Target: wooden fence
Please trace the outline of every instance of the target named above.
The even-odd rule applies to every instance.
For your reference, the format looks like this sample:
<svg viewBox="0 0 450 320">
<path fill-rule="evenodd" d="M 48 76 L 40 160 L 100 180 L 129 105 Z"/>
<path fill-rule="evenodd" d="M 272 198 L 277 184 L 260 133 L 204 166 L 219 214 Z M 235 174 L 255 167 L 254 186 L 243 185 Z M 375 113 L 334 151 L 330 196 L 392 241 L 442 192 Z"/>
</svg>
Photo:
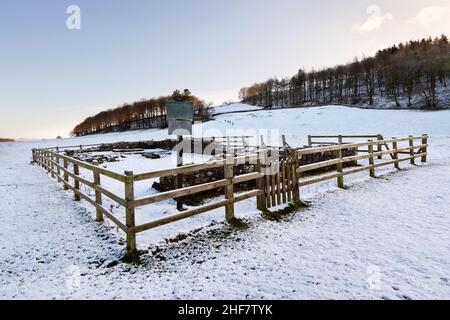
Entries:
<svg viewBox="0 0 450 320">
<path fill-rule="evenodd" d="M 217 143 L 223 146 L 226 151 L 232 151 L 229 153 L 236 154 L 249 151 L 250 146 L 249 141 L 252 137 L 250 136 L 228 136 L 224 137 L 214 137 L 210 138 L 212 141 Z"/>
<path fill-rule="evenodd" d="M 322 136 L 316 135 L 308 135 L 308 145 L 313 146 L 322 145 L 320 146 L 329 145 L 337 145 L 341 143 L 349 143 L 348 141 L 344 141 L 351 139 L 354 143 L 355 139 L 376 140 L 380 141 L 384 140 L 383 135 L 379 134 L 375 135 L 327 135 L 329 136 L 323 135 Z M 327 139 L 324 141 L 322 140 Z"/>
<path fill-rule="evenodd" d="M 56 150 L 44 149 L 33 149 L 33 162 L 46 169 L 52 177 L 63 184 L 65 190 L 73 190 L 75 201 L 86 200 L 96 208 L 96 220 L 101 223 L 105 216 L 127 234 L 127 253 L 132 258 L 137 258 L 136 234 L 144 231 L 201 214 L 221 207 L 225 207 L 225 216 L 228 221 L 235 220 L 234 203 L 256 197 L 258 209 L 264 212 L 269 208 L 286 203 L 300 203 L 300 188 L 309 185 L 336 178 L 338 187 L 343 188 L 345 176 L 365 171 L 369 171 L 371 177 L 375 177 L 375 169 L 384 166 L 392 165 L 399 170 L 401 162 L 408 161 L 413 165 L 419 157 L 424 164 L 427 160 L 428 135 L 417 137 L 393 138 L 389 140 L 381 140 L 352 143 L 339 143 L 317 148 L 295 149 L 285 150 L 283 158 L 276 156 L 279 150 L 262 149 L 254 154 L 243 156 L 229 156 L 220 160 L 200 164 L 188 165 L 183 167 L 139 174 L 128 171 L 121 174 L 69 157 Z M 159 219 L 140 225 L 135 224 L 135 209 L 141 207 L 167 200 L 195 194 L 220 188 L 224 190 L 224 199 L 167 217 Z M 225 174 L 222 180 L 160 193 L 140 199 L 135 199 L 134 186 L 136 182 L 168 176 L 181 175 L 213 168 L 223 168 Z M 323 152 L 336 152 L 336 159 L 300 166 L 298 160 L 303 156 Z M 125 222 L 121 221 L 103 205 L 103 197 L 109 198 L 125 209 Z M 124 184 L 124 194 L 117 195 L 102 186 L 102 175 Z M 256 172 L 235 176 L 233 168 L 238 164 L 255 163 Z M 256 180 L 256 188 L 247 192 L 235 194 L 234 185 Z M 307 172 L 336 165 L 336 172 L 318 176 L 306 176 Z M 344 170 L 344 163 L 367 160 L 368 164 Z M 80 183 L 95 190 L 95 199 L 81 191 Z M 80 167 L 91 172 L 92 180 L 88 180 L 80 176 Z M 358 149 L 357 155 L 343 158 L 343 150 Z M 390 159 L 386 161 L 375 161 L 388 155 Z M 382 150 L 378 146 L 386 146 L 388 150 Z M 340 142 L 345 136 L 336 136 Z M 401 142 L 408 146 L 400 146 Z M 406 157 L 399 156 L 407 153 Z M 414 142 L 420 140 L 419 145 Z"/>
<path fill-rule="evenodd" d="M 308 135 L 308 146 L 312 146 L 340 145 L 338 144 L 349 143 L 345 140 L 350 140 L 354 141 L 355 139 L 358 140 L 364 139 L 365 140 L 373 140 L 382 141 L 385 139 L 382 134 L 375 135 L 342 135 L 332 136 L 334 135 L 326 136 L 324 135 L 320 136 L 316 136 Z M 384 146 L 388 151 L 389 149 L 388 144 L 377 144 L 376 147 L 378 152 L 381 152 Z M 358 152 L 369 152 L 369 150 L 365 150 L 359 149 Z M 382 160 L 382 156 L 378 155 L 377 158 Z M 324 138 L 327 141 L 323 141 Z"/>
</svg>

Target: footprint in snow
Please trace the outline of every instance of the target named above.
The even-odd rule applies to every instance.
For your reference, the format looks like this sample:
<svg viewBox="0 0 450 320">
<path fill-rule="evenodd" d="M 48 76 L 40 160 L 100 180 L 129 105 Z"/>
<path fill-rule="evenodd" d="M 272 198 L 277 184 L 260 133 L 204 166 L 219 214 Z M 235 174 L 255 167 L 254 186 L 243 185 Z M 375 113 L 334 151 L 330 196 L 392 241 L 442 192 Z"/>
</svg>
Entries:
<svg viewBox="0 0 450 320">
<path fill-rule="evenodd" d="M 402 300 L 407 300 L 409 301 L 413 299 L 411 298 L 410 297 L 406 295 L 400 295 L 402 294 L 396 296 L 398 297 L 398 298 Z"/>
</svg>

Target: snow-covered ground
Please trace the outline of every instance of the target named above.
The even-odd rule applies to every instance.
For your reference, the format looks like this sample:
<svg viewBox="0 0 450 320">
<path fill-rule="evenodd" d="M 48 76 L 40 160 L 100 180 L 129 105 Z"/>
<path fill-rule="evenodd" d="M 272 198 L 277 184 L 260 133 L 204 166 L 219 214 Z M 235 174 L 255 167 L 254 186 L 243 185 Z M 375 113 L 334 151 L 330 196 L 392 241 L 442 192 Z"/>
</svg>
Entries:
<svg viewBox="0 0 450 320">
<path fill-rule="evenodd" d="M 308 134 L 367 134 L 382 133 L 387 137 L 426 133 L 430 135 L 430 149 L 429 164 L 417 167 L 402 163 L 403 171 L 383 170 L 381 179 L 370 179 L 366 173 L 345 178 L 350 190 L 338 190 L 333 181 L 301 189 L 302 200 L 311 202 L 311 206 L 276 222 L 263 219 L 256 210 L 255 200 L 250 200 L 236 205 L 236 217 L 246 218 L 249 228 L 234 230 L 223 224 L 224 213 L 222 209 L 145 233 L 138 237 L 138 246 L 150 252 L 143 255 L 143 266 L 133 266 L 118 262 L 123 253 L 124 241 L 120 232 L 94 222 L 95 211 L 88 204 L 72 202 L 72 193 L 66 192 L 40 168 L 30 165 L 31 148 L 167 138 L 166 130 L 149 130 L 107 134 L 59 140 L 0 144 L 0 210 L 0 271 L 0 298 L 255 298 L 411 299 L 450 298 L 450 213 L 448 206 L 450 199 L 450 111 L 423 112 L 419 111 L 365 110 L 332 106 L 328 107 L 265 111 L 223 115 L 208 123 L 195 126 L 194 136 L 235 135 L 238 128 L 244 134 L 256 135 L 273 129 L 284 135 L 292 146 L 305 145 Z M 142 159 L 132 162 L 136 172 L 154 170 Z M 167 244 L 165 239 L 176 236 L 180 231 L 189 234 L 185 240 Z M 125 161 L 108 165 L 111 170 L 124 171 Z M 158 208 L 153 208 L 146 214 L 158 216 Z M 188 233 L 202 226 L 200 231 Z M 237 109 L 249 106 L 235 105 Z M 171 158 L 164 165 L 170 165 Z"/>
<path fill-rule="evenodd" d="M 406 93 L 400 93 L 398 98 L 399 106 L 398 108 L 395 102 L 395 99 L 391 97 L 389 99 L 385 96 L 375 95 L 374 98 L 374 102 L 372 106 L 368 106 L 368 98 L 364 98 L 357 106 L 361 108 L 389 109 L 401 108 L 408 109 L 408 98 Z M 439 107 L 450 107 L 450 91 L 448 87 L 441 86 L 439 85 L 436 89 L 436 102 Z M 423 93 L 417 93 L 413 95 L 411 100 L 412 108 L 426 108 L 427 104 L 426 98 Z"/>
<path fill-rule="evenodd" d="M 214 114 L 220 114 L 236 112 L 241 112 L 259 110 L 264 109 L 261 107 L 238 103 L 235 103 L 227 105 L 212 107 L 211 109 L 211 113 Z"/>
</svg>

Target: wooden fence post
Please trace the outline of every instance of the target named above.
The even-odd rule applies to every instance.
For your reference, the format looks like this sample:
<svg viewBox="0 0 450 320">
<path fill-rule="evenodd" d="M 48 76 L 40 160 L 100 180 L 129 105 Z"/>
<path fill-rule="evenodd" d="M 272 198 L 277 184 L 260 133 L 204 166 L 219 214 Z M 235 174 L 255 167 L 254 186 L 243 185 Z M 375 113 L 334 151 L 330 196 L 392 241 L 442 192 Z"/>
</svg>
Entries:
<svg viewBox="0 0 450 320">
<path fill-rule="evenodd" d="M 370 140 L 369 143 L 368 148 L 370 157 L 369 158 L 369 163 L 371 167 L 370 168 L 370 177 L 375 178 L 376 178 L 375 172 L 375 168 L 374 166 L 375 162 L 374 157 L 374 144 L 372 140 Z"/>
<path fill-rule="evenodd" d="M 276 183 L 277 189 L 276 187 L 277 195 L 277 205 L 281 205 L 282 203 L 281 194 L 282 196 L 281 187 L 281 171 L 280 160 L 278 160 L 276 179 Z"/>
<path fill-rule="evenodd" d="M 409 136 L 410 155 L 412 157 L 410 161 L 411 165 L 415 165 L 415 160 L 414 156 L 415 154 L 415 150 L 413 149 L 414 145 L 414 138 L 413 136 Z"/>
<path fill-rule="evenodd" d="M 227 179 L 227 184 L 225 187 L 225 199 L 229 200 L 234 198 L 234 189 L 233 185 L 232 180 L 234 176 L 234 159 L 227 156 L 226 163 L 224 166 L 224 178 Z M 226 220 L 229 222 L 233 221 L 235 217 L 234 214 L 234 203 L 233 203 L 225 205 Z"/>
<path fill-rule="evenodd" d="M 60 164 L 60 159 L 59 154 L 56 154 L 55 156 L 55 160 L 58 165 L 57 164 L 56 169 L 58 177 L 57 180 L 58 178 L 58 183 L 61 183 L 61 171 L 59 166 Z"/>
<path fill-rule="evenodd" d="M 69 189 L 67 185 L 67 184 L 69 180 L 69 176 L 67 172 L 68 168 L 68 160 L 64 158 L 63 162 L 64 170 L 65 168 L 64 175 L 64 180 L 66 183 L 64 183 L 64 190 L 68 190 Z"/>
<path fill-rule="evenodd" d="M 273 165 L 271 169 L 270 184 L 271 196 L 272 206 L 276 206 L 276 188 L 275 190 L 276 182 L 276 174 L 275 167 L 272 161 L 272 165 Z"/>
<path fill-rule="evenodd" d="M 56 161 L 55 156 L 53 152 L 50 152 L 50 158 L 51 162 L 50 160 L 51 174 L 52 178 L 55 178 L 55 172 L 54 174 L 55 169 L 55 166 L 53 162 Z"/>
<path fill-rule="evenodd" d="M 95 189 L 95 199 L 97 204 L 102 205 L 102 193 L 99 191 Z M 100 175 L 99 173 L 94 171 L 93 173 L 94 177 L 94 182 L 95 186 L 100 186 L 101 184 Z M 104 217 L 102 212 L 101 210 L 97 208 L 96 211 L 96 221 L 98 222 L 102 222 L 104 221 Z"/>
<path fill-rule="evenodd" d="M 271 202 L 271 189 L 270 191 L 271 185 L 270 178 L 270 174 L 266 174 L 265 177 L 265 192 L 266 206 L 267 208 L 271 208 L 273 204 Z"/>
<path fill-rule="evenodd" d="M 53 169 L 53 162 L 52 164 L 53 158 L 53 156 L 50 150 L 49 153 L 49 164 L 50 174 L 53 179 L 55 177 L 53 171 L 54 167 Z"/>
<path fill-rule="evenodd" d="M 61 169 L 59 168 L 60 162 L 59 151 L 59 147 L 56 147 L 55 158 L 55 162 L 57 163 L 56 168 L 57 173 L 58 177 L 58 183 L 61 183 L 61 178 L 60 180 L 61 174 Z"/>
<path fill-rule="evenodd" d="M 312 136 L 310 135 L 308 135 L 308 146 L 311 147 L 312 145 Z"/>
<path fill-rule="evenodd" d="M 380 133 L 379 135 L 378 133 L 377 138 L 378 143 L 383 140 L 383 137 Z M 378 152 L 382 152 L 382 145 L 380 144 L 377 145 L 377 150 Z M 383 156 L 382 158 L 382 155 L 379 155 L 378 158 L 380 160 L 382 160 Z"/>
<path fill-rule="evenodd" d="M 50 173 L 50 168 L 49 164 L 50 164 L 48 160 L 49 160 L 49 155 L 48 151 L 45 151 L 45 161 L 47 172 Z"/>
<path fill-rule="evenodd" d="M 286 170 L 287 184 L 286 182 L 287 190 L 287 199 L 288 203 L 292 202 L 292 179 L 293 181 L 292 172 L 292 167 L 289 161 L 287 161 L 286 164 Z"/>
<path fill-rule="evenodd" d="M 298 159 L 298 154 L 296 150 L 293 150 L 294 154 L 294 160 L 291 166 L 292 168 L 292 175 L 293 187 L 292 185 L 293 191 L 293 198 L 294 204 L 299 204 L 300 202 L 300 194 L 299 179 L 297 171 L 299 162 Z"/>
<path fill-rule="evenodd" d="M 399 170 L 400 170 L 400 165 L 398 159 L 399 161 L 398 150 L 398 146 L 397 139 L 398 138 L 394 137 L 391 139 L 394 140 L 393 143 L 393 148 L 394 152 L 393 154 L 394 160 L 396 160 L 395 164 L 395 168 Z"/>
<path fill-rule="evenodd" d="M 282 184 L 282 201 L 284 204 L 287 203 L 287 189 L 286 168 L 286 164 L 284 159 L 283 158 L 280 165 L 281 165 Z"/>
<path fill-rule="evenodd" d="M 75 201 L 79 201 L 81 200 L 79 194 L 75 191 L 78 191 L 80 188 L 80 182 L 76 179 L 74 177 L 74 199 Z M 76 164 L 74 164 L 74 175 L 77 176 L 79 175 L 79 166 Z"/>
<path fill-rule="evenodd" d="M 179 168 L 183 166 L 184 151 L 184 140 L 183 136 L 178 136 L 177 157 L 177 168 Z M 176 188 L 178 189 L 182 189 L 183 187 L 183 175 L 181 174 L 177 174 L 176 177 Z M 182 209 L 183 211 L 183 202 L 181 198 L 177 198 L 179 199 L 176 199 L 177 203 L 177 210 L 181 211 Z"/>
<path fill-rule="evenodd" d="M 283 148 L 289 147 L 288 146 L 287 141 L 285 135 L 282 135 L 282 140 Z"/>
<path fill-rule="evenodd" d="M 337 152 L 337 156 L 338 156 L 340 162 L 337 165 L 337 172 L 339 173 L 343 173 L 343 150 L 341 149 L 340 148 Z M 343 176 L 339 176 L 337 179 L 337 183 L 339 188 L 343 189 L 344 187 L 344 180 Z M 342 149 L 343 141 L 342 135 L 339 135 L 338 138 L 339 145 Z"/>
<path fill-rule="evenodd" d="M 427 157 L 426 153 L 427 153 L 428 150 L 427 146 L 426 146 L 422 149 L 422 153 L 425 153 L 425 155 L 422 156 L 421 161 L 422 163 L 426 163 L 427 161 Z M 428 145 L 428 136 L 427 134 L 423 134 L 422 137 L 422 143 L 423 145 Z"/>
<path fill-rule="evenodd" d="M 257 189 L 261 191 L 261 192 L 257 197 L 257 209 L 263 212 L 267 210 L 264 193 L 265 192 L 264 177 L 264 176 L 256 180 Z M 263 156 L 265 160 L 265 156 L 263 155 L 264 151 L 258 151 L 257 158 L 257 160 L 256 171 L 260 173 L 264 173 L 262 161 Z"/>
<path fill-rule="evenodd" d="M 260 143 L 260 148 L 264 149 L 265 148 L 267 147 L 264 141 L 264 138 L 262 134 L 260 137 L 260 141 L 261 145 Z"/>
<path fill-rule="evenodd" d="M 126 225 L 129 229 L 135 227 L 135 208 L 130 206 L 129 207 L 130 202 L 134 201 L 134 176 L 133 172 L 129 171 L 125 171 L 126 178 L 125 185 L 125 200 L 127 201 L 126 216 Z M 137 248 L 136 243 L 136 233 L 128 231 L 127 234 L 127 252 L 129 257 L 133 260 L 138 258 Z"/>
</svg>

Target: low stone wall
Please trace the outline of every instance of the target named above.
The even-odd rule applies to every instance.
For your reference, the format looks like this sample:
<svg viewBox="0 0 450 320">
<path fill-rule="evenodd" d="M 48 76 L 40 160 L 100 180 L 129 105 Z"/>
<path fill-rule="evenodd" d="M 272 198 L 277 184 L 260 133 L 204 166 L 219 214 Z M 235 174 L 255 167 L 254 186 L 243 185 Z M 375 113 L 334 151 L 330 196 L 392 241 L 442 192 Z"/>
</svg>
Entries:
<svg viewBox="0 0 450 320">
<path fill-rule="evenodd" d="M 183 187 L 187 187 L 197 185 L 213 182 L 224 179 L 224 170 L 223 166 L 218 168 L 215 168 L 204 170 L 199 171 L 195 173 L 187 174 L 183 174 Z M 153 185 L 153 188 L 161 192 L 171 191 L 176 189 L 176 176 L 168 176 L 164 177 L 161 177 L 159 182 L 155 182 Z M 234 166 L 234 176 L 238 175 L 242 175 L 255 172 L 255 165 L 245 164 Z M 255 186 L 255 181 L 251 182 L 243 183 L 238 186 L 244 189 Z"/>
<path fill-rule="evenodd" d="M 222 166 L 221 168 L 208 169 L 189 174 L 183 175 L 183 187 L 187 187 L 197 185 L 208 183 L 224 179 L 224 170 Z M 323 153 L 317 153 L 303 156 L 299 160 L 300 166 L 331 160 L 336 158 L 336 152 L 325 152 Z M 176 189 L 176 176 L 160 177 L 160 181 L 153 184 L 153 188 L 161 192 L 171 191 Z M 255 172 L 255 165 L 247 164 L 234 166 L 234 176 L 241 175 Z M 336 170 L 336 166 L 331 166 L 309 172 L 309 175 L 322 173 L 330 171 Z M 252 182 L 243 183 L 237 186 L 237 189 L 246 190 L 255 187 L 255 181 L 250 181 Z M 356 155 L 356 149 L 343 149 L 343 157 L 350 157 Z M 348 162 L 343 166 L 346 167 L 356 166 L 358 162 Z M 281 159 L 286 156 L 281 151 L 280 156 Z"/>
<path fill-rule="evenodd" d="M 133 150 L 137 149 L 152 150 L 156 149 L 169 150 L 173 150 L 178 144 L 178 140 L 167 139 L 166 140 L 158 141 L 148 140 L 150 141 L 126 142 L 120 142 L 107 144 L 103 144 L 95 147 L 82 149 L 72 150 L 65 150 L 66 154 L 72 156 L 78 153 L 87 152 L 104 152 L 116 150 Z M 213 147 L 219 148 L 221 146 L 210 139 L 193 139 L 187 138 L 184 142 L 187 146 L 191 145 L 192 153 L 196 152 L 203 153 L 207 149 L 214 149 Z"/>
</svg>

